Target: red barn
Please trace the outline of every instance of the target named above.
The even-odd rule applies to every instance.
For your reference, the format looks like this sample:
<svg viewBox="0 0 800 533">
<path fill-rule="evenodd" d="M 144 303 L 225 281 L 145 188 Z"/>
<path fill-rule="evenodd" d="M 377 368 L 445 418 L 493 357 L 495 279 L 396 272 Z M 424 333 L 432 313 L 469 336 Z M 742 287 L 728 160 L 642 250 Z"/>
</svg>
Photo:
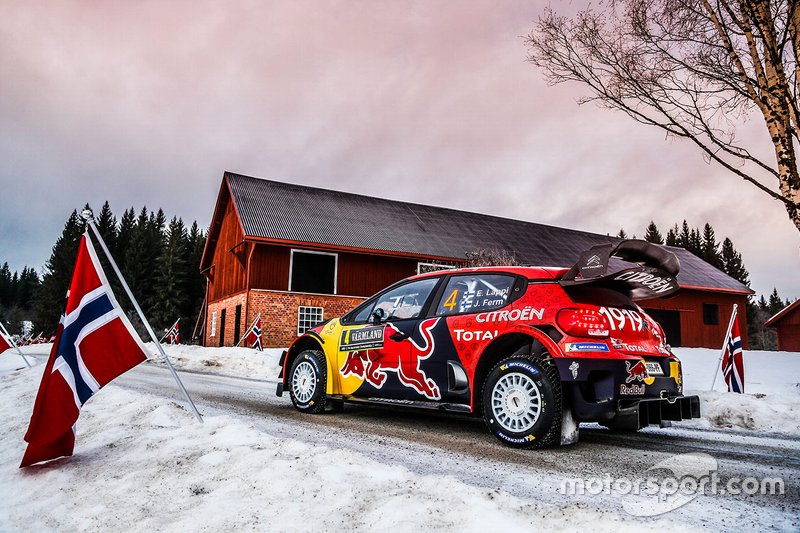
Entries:
<svg viewBox="0 0 800 533">
<path fill-rule="evenodd" d="M 234 346 L 259 312 L 264 320 L 262 343 L 267 347 L 286 347 L 297 334 L 321 320 L 340 316 L 370 295 L 396 281 L 425 270 L 465 264 L 465 253 L 481 250 L 505 251 L 522 264 L 569 267 L 576 261 L 581 252 L 597 244 L 619 241 L 614 237 L 457 210 L 382 199 L 225 173 L 220 189 L 201 264 L 208 281 L 203 337 L 207 346 Z M 739 305 L 743 333 L 746 325 L 745 302 L 752 290 L 683 249 L 672 248 L 683 265 L 678 279 L 682 289 L 676 297 L 641 304 L 664 326 L 669 342 L 675 346 L 720 347 L 734 302 Z"/>
<path fill-rule="evenodd" d="M 777 349 L 783 351 L 791 351 L 800 352 L 800 300 L 797 300 L 774 315 L 765 324 L 766 326 L 777 330 Z"/>
</svg>

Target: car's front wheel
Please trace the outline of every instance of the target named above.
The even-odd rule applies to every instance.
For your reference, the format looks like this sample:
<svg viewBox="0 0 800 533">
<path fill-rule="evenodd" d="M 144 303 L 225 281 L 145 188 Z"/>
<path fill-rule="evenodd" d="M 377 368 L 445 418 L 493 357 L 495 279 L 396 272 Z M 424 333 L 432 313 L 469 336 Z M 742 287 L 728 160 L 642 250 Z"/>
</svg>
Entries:
<svg viewBox="0 0 800 533">
<path fill-rule="evenodd" d="M 307 350 L 300 353 L 295 359 L 292 364 L 289 377 L 289 393 L 293 404 L 299 411 L 314 414 L 323 412 L 325 408 L 326 397 L 327 370 L 324 353 L 317 350 Z"/>
<path fill-rule="evenodd" d="M 484 420 L 492 433 L 506 445 L 523 448 L 538 448 L 557 443 L 560 437 L 562 410 L 562 396 L 561 385 L 556 368 L 536 358 L 525 356 L 513 356 L 499 362 L 489 373 L 483 385 L 482 398 Z"/>
</svg>

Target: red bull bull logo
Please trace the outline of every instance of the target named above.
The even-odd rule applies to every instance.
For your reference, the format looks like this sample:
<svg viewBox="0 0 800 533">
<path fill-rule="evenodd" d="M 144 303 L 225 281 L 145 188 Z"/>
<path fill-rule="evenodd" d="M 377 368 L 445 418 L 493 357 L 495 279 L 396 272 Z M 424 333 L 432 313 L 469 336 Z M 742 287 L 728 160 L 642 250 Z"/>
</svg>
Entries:
<svg viewBox="0 0 800 533">
<path fill-rule="evenodd" d="M 437 400 L 441 398 L 440 390 L 433 380 L 429 379 L 420 367 L 421 362 L 429 357 L 434 351 L 434 340 L 431 332 L 440 319 L 434 318 L 420 322 L 419 331 L 423 341 L 421 346 L 411 338 L 396 341 L 390 337 L 400 331 L 390 323 L 386 324 L 383 346 L 376 349 L 350 352 L 340 370 L 343 377 L 351 375 L 360 377 L 379 390 L 386 381 L 388 371 L 396 372 L 399 380 L 403 385 L 414 389 L 428 399 Z"/>
<path fill-rule="evenodd" d="M 636 381 L 643 382 L 649 378 L 649 375 L 646 368 L 644 361 L 640 360 L 631 367 L 630 361 L 625 362 L 628 375 L 626 379 L 626 383 L 630 383 Z"/>
</svg>

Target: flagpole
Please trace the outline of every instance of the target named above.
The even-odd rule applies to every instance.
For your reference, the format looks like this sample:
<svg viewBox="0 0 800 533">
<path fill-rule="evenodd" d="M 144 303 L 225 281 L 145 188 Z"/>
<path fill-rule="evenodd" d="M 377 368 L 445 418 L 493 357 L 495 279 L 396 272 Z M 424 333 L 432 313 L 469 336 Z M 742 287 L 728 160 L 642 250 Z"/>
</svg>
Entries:
<svg viewBox="0 0 800 533">
<path fill-rule="evenodd" d="M 163 342 L 170 333 L 172 329 L 172 327 L 170 327 L 167 331 L 161 338 L 159 341 L 159 342 Z"/>
<path fill-rule="evenodd" d="M 143 324 L 173 376 L 194 414 L 199 422 L 203 422 L 203 418 L 199 412 L 158 339 L 135 298 L 111 254 L 94 222 L 93 213 L 87 209 L 81 213 L 82 218 L 86 221 L 87 225 L 91 228 L 99 242 L 115 273 L 136 311 Z"/>
<path fill-rule="evenodd" d="M 711 389 L 709 390 L 713 391 L 715 384 L 727 346 L 732 330 L 732 328 L 738 312 L 738 304 L 734 304 L 732 314 L 729 323 L 726 335 L 724 338 L 722 347 L 712 383 Z"/>
<path fill-rule="evenodd" d="M 32 366 L 24 355 L 19 347 L 7 330 L 1 320 L 0 322 L 0 327 L 2 328 L 4 335 L 12 344 L 18 353 L 23 359 L 28 367 L 31 368 Z"/>
<path fill-rule="evenodd" d="M 244 335 L 242 336 L 238 342 L 235 347 L 238 347 L 247 335 L 249 334 L 256 322 L 260 317 L 260 313 L 259 313 L 246 331 Z"/>
</svg>

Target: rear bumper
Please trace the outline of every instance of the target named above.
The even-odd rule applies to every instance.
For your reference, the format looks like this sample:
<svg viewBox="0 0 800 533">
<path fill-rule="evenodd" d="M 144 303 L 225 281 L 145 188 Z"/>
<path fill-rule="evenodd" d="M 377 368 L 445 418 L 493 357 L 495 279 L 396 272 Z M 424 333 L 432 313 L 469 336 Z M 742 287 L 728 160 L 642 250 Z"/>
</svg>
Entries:
<svg viewBox="0 0 800 533">
<path fill-rule="evenodd" d="M 619 400 L 616 414 L 607 426 L 619 429 L 637 430 L 650 425 L 667 426 L 669 422 L 686 420 L 700 417 L 700 402 L 698 396 L 680 396 L 669 398 L 651 398 Z"/>
</svg>

